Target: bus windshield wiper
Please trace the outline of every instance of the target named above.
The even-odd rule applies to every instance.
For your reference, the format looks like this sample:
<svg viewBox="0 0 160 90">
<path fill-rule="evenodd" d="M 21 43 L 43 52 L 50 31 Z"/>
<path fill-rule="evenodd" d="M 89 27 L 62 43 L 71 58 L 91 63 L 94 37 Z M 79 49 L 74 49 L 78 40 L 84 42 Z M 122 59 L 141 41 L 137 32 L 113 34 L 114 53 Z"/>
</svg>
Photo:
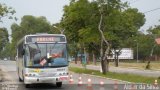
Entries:
<svg viewBox="0 0 160 90">
<path fill-rule="evenodd" d="M 55 45 L 59 42 L 55 42 L 54 46 L 53 47 L 50 52 L 50 54 L 55 47 Z"/>
<path fill-rule="evenodd" d="M 41 57 L 41 51 L 39 47 L 37 42 L 35 42 L 35 46 L 36 45 L 38 49 L 38 53 L 40 53 L 40 59 Z"/>
<path fill-rule="evenodd" d="M 50 51 L 49 53 L 51 54 L 52 50 L 56 47 L 54 46 L 59 42 L 55 42 L 53 47 Z"/>
</svg>

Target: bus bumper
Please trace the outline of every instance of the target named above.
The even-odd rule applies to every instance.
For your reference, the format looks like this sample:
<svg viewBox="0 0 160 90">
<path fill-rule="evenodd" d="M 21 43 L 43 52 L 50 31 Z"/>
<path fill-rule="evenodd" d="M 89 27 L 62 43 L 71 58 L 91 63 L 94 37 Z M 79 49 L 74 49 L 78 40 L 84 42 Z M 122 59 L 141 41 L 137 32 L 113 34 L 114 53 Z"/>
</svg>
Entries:
<svg viewBox="0 0 160 90">
<path fill-rule="evenodd" d="M 63 82 L 68 81 L 68 76 L 64 76 L 62 77 L 25 77 L 24 79 L 24 83 L 27 84 L 31 84 L 44 83 L 50 83 Z"/>
</svg>

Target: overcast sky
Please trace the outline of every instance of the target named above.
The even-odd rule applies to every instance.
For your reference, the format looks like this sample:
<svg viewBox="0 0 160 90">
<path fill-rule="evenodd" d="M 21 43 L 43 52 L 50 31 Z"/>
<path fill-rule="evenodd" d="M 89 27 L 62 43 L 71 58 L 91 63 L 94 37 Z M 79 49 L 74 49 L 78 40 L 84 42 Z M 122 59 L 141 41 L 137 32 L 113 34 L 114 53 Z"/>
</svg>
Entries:
<svg viewBox="0 0 160 90">
<path fill-rule="evenodd" d="M 0 3 L 4 3 L 8 6 L 9 6 L 13 7 L 16 11 L 15 17 L 16 16 L 19 20 L 15 23 L 19 23 L 21 19 L 24 15 L 42 16 L 45 16 L 47 19 L 51 24 L 59 22 L 63 14 L 63 6 L 69 4 L 69 1 L 71 0 L 0 0 Z M 160 0 L 121 0 L 124 1 L 129 1 L 131 7 L 138 8 L 140 12 L 144 12 L 152 10 L 158 8 L 160 8 Z M 160 9 L 156 10 L 151 12 L 145 13 L 146 19 L 147 20 L 146 23 L 140 30 L 144 30 L 144 31 L 150 27 L 155 25 L 160 24 L 159 22 L 160 18 Z M 0 23 L 0 27 L 3 26 L 3 27 L 7 27 L 9 30 L 9 34 L 10 32 L 10 26 L 13 22 L 14 21 L 9 21 L 5 19 L 2 19 L 5 21 L 2 23 Z"/>
</svg>

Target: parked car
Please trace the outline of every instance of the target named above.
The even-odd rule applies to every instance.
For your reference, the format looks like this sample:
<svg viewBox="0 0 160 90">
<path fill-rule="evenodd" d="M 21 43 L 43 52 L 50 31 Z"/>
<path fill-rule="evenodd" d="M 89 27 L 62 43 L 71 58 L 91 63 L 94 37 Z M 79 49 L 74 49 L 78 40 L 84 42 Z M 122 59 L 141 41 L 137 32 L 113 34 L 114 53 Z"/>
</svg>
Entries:
<svg viewBox="0 0 160 90">
<path fill-rule="evenodd" d="M 4 58 L 4 61 L 7 61 L 7 58 Z"/>
</svg>

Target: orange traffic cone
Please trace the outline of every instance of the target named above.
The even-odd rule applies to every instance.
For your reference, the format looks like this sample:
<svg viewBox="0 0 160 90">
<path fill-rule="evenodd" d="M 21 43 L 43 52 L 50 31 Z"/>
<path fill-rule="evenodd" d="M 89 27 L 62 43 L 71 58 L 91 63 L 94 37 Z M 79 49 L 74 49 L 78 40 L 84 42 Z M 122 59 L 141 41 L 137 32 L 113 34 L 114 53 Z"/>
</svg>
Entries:
<svg viewBox="0 0 160 90">
<path fill-rule="evenodd" d="M 114 90 L 118 90 L 118 87 L 117 80 L 115 80 L 114 85 Z"/>
<path fill-rule="evenodd" d="M 89 77 L 87 87 L 90 88 L 92 87 L 92 83 L 90 78 Z"/>
<path fill-rule="evenodd" d="M 104 82 L 102 81 L 100 81 L 100 86 L 104 86 Z"/>
<path fill-rule="evenodd" d="M 79 77 L 78 84 L 78 86 L 81 86 L 83 84 L 82 79 L 83 78 Z"/>
<path fill-rule="evenodd" d="M 157 80 L 155 80 L 154 85 L 156 88 L 158 85 L 158 84 Z"/>
<path fill-rule="evenodd" d="M 132 84 L 131 86 L 131 90 L 136 90 L 135 85 L 136 84 Z"/>
<path fill-rule="evenodd" d="M 73 80 L 72 75 L 70 75 L 69 80 L 69 84 L 73 84 L 74 81 Z"/>
</svg>

